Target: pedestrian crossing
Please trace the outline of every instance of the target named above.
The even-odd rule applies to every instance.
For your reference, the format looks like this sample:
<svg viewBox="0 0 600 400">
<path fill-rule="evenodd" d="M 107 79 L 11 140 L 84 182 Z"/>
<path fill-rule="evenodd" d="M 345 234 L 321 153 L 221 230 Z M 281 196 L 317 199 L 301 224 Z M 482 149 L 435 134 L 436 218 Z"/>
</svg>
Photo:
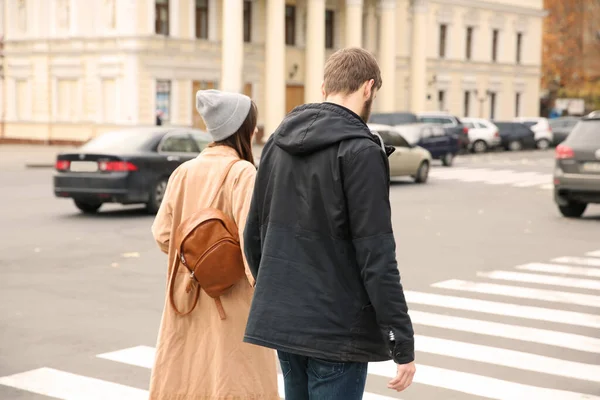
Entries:
<svg viewBox="0 0 600 400">
<path fill-rule="evenodd" d="M 473 168 L 453 167 L 451 168 L 434 168 L 430 170 L 430 177 L 434 179 L 443 180 L 458 181 L 468 183 L 481 183 L 489 185 L 506 185 L 519 188 L 535 188 L 543 190 L 549 190 L 553 189 L 553 174 L 527 171 L 517 171 L 509 169 Z"/>
<path fill-rule="evenodd" d="M 415 328 L 415 347 L 418 364 L 413 386 L 400 395 L 389 391 L 382 382 L 394 377 L 396 370 L 393 362 L 370 363 L 365 400 L 456 399 L 476 397 L 503 400 L 600 400 L 600 362 L 589 362 L 600 358 L 600 249 L 580 255 L 558 257 L 546 262 L 532 262 L 505 269 L 476 272 L 473 280 L 451 279 L 434 283 L 425 291 L 404 291 Z M 44 366 L 40 368 L 0 377 L 0 385 L 64 400 L 147 400 L 148 388 L 134 387 Z M 155 348 L 143 344 L 123 349 L 109 349 L 93 358 L 133 368 L 142 368 L 150 372 L 154 360 Z M 424 397 L 420 391 L 426 387 L 448 391 L 449 396 Z M 461 361 L 460 368 L 449 368 L 448 360 Z M 280 397 L 284 396 L 282 375 L 278 376 Z"/>
</svg>

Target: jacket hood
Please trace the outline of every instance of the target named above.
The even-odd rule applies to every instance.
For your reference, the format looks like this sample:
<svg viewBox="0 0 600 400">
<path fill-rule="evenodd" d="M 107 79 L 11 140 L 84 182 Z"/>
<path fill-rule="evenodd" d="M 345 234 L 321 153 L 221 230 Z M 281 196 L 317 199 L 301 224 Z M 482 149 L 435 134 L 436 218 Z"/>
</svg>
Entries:
<svg viewBox="0 0 600 400">
<path fill-rule="evenodd" d="M 367 126 L 357 114 L 342 106 L 326 102 L 302 105 L 294 109 L 284 120 L 273 136 L 274 143 L 289 154 L 296 155 L 305 155 L 314 153 L 342 141 L 357 138 L 363 138 L 376 141 Z"/>
</svg>

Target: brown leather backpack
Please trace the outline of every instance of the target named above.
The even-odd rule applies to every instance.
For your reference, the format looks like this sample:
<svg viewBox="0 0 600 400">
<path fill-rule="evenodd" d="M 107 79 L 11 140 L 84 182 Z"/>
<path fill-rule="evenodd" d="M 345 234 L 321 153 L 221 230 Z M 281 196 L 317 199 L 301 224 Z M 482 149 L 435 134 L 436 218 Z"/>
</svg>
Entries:
<svg viewBox="0 0 600 400">
<path fill-rule="evenodd" d="M 190 314 L 195 308 L 198 301 L 201 288 L 215 300 L 221 319 L 225 319 L 226 315 L 221 302 L 220 297 L 232 288 L 234 284 L 245 276 L 245 271 L 239 239 L 238 228 L 233 220 L 212 205 L 221 190 L 226 178 L 234 164 L 240 160 L 235 160 L 227 166 L 215 193 L 209 203 L 209 207 L 198 212 L 181 222 L 177 229 L 175 239 L 177 243 L 175 261 L 170 282 L 169 293 L 170 303 L 177 315 L 184 316 Z M 180 312 L 174 302 L 174 286 L 180 263 L 189 271 L 189 281 L 185 292 L 189 294 L 195 286 L 193 304 L 190 310 L 184 313 Z"/>
</svg>

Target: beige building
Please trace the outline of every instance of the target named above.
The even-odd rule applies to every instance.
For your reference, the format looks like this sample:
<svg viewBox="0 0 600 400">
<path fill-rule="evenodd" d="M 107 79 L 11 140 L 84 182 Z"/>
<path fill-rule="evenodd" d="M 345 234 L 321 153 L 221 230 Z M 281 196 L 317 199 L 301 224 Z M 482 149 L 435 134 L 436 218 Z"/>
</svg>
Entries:
<svg viewBox="0 0 600 400">
<path fill-rule="evenodd" d="M 194 94 L 200 88 L 217 88 L 248 93 L 256 100 L 267 135 L 273 131 L 287 112 L 300 103 L 321 101 L 320 89 L 325 59 L 336 49 L 346 46 L 363 46 L 376 54 L 382 70 L 384 85 L 374 105 L 378 111 L 421 111 L 446 110 L 460 116 L 481 116 L 501 119 L 538 114 L 543 9 L 541 0 L 8 0 L 0 0 L 4 32 L 3 139 L 29 139 L 43 141 L 86 140 L 101 132 L 123 126 L 155 124 L 157 110 L 162 110 L 164 124 L 201 126 L 202 122 L 195 111 Z"/>
</svg>

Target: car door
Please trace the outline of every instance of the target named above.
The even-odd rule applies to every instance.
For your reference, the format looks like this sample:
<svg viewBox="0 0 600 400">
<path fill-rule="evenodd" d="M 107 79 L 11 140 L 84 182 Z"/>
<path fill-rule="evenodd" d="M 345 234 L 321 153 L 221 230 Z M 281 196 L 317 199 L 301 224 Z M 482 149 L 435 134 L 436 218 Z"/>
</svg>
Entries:
<svg viewBox="0 0 600 400">
<path fill-rule="evenodd" d="M 420 139 L 417 144 L 422 147 L 426 149 L 431 153 L 433 158 L 439 157 L 440 155 L 439 147 L 439 143 L 433 135 L 432 129 L 429 125 L 421 128 L 420 133 Z"/>
<path fill-rule="evenodd" d="M 169 175 L 181 164 L 196 157 L 200 151 L 196 142 L 190 134 L 186 131 L 175 131 L 167 134 L 162 140 L 157 149 L 159 157 L 160 157 L 164 166 L 163 171 L 163 175 Z"/>
<path fill-rule="evenodd" d="M 420 161 L 420 156 L 408 142 L 403 138 L 399 132 L 392 131 L 390 134 L 390 142 L 396 149 L 395 153 L 397 153 L 398 175 L 414 175 L 419 167 Z"/>
</svg>

